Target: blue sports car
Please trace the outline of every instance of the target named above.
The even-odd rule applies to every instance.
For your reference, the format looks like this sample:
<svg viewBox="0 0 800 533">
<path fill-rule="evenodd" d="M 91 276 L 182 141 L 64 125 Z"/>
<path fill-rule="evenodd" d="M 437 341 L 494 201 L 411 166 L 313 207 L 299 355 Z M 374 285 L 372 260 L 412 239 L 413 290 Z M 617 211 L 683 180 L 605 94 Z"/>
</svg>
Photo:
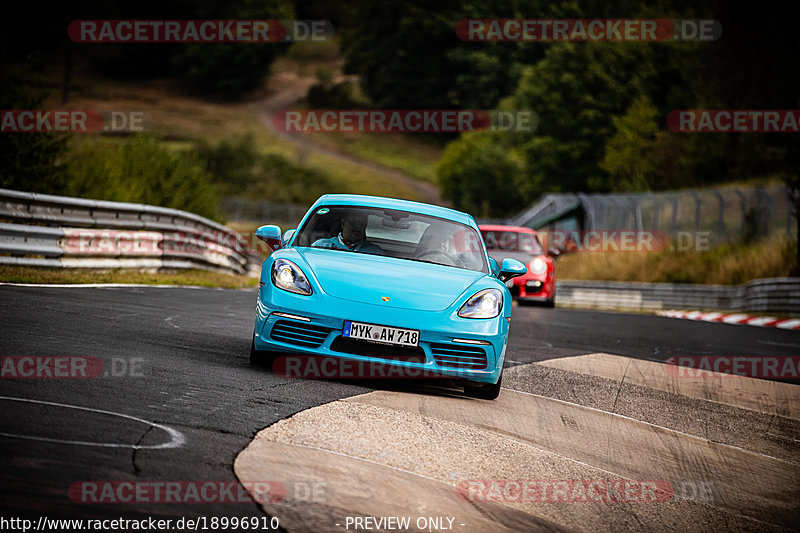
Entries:
<svg viewBox="0 0 800 533">
<path fill-rule="evenodd" d="M 525 264 L 509 258 L 500 265 L 489 257 L 475 220 L 466 213 L 428 204 L 381 197 L 331 194 L 321 197 L 306 213 L 298 229 L 282 233 L 278 226 L 261 226 L 255 234 L 274 250 L 262 264 L 250 361 L 259 365 L 281 354 L 325 356 L 386 365 L 412 374 L 412 370 L 451 379 L 463 385 L 466 395 L 491 400 L 499 395 L 513 301 L 505 282 L 526 272 Z"/>
</svg>

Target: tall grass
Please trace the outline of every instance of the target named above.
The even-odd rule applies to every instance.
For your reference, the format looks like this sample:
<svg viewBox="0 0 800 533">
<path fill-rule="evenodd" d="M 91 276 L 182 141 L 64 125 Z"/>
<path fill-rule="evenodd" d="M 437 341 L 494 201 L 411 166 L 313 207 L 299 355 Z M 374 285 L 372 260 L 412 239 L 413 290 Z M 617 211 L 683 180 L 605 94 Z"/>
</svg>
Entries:
<svg viewBox="0 0 800 533">
<path fill-rule="evenodd" d="M 557 275 L 559 279 L 575 279 L 623 281 L 712 284 L 728 285 L 744 283 L 752 279 L 790 276 L 798 243 L 775 239 L 751 244 L 738 243 L 722 245 L 705 252 L 687 252 L 667 251 L 651 253 L 643 252 L 583 252 L 568 254 L 560 258 L 557 263 Z"/>
<path fill-rule="evenodd" d="M 143 134 L 138 134 L 121 141 L 107 138 L 95 138 L 75 146 L 68 156 L 67 167 L 67 177 L 64 194 L 78 197 L 149 204 L 185 210 L 216 220 L 221 220 L 217 211 L 218 189 L 196 155 L 191 153 L 176 153 L 168 149 L 156 138 Z"/>
</svg>

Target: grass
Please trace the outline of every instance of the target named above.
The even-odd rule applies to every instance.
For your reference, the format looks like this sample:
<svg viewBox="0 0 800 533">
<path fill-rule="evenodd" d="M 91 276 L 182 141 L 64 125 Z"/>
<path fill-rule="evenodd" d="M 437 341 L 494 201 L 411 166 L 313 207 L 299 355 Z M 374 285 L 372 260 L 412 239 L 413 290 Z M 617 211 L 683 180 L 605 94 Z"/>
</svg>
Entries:
<svg viewBox="0 0 800 533">
<path fill-rule="evenodd" d="M 331 184 L 331 193 L 355 193 L 390 196 L 415 200 L 420 199 L 417 193 L 409 187 L 361 166 L 321 153 L 314 153 L 270 132 L 254 112 L 252 102 L 232 104 L 206 101 L 185 96 L 168 80 L 137 82 L 108 81 L 83 74 L 73 91 L 68 108 L 104 111 L 121 110 L 145 111 L 146 131 L 162 139 L 172 151 L 190 149 L 196 140 L 203 139 L 212 144 L 233 137 L 252 134 L 260 151 L 265 154 L 277 154 L 301 165 L 321 171 L 329 177 Z M 54 90 L 43 107 L 47 109 L 63 108 L 59 101 L 60 95 Z M 89 140 L 91 134 L 74 134 L 71 141 L 76 148 Z M 108 135 L 109 142 L 119 142 L 121 137 Z M 287 59 L 286 64 L 291 65 L 292 61 Z"/>
<path fill-rule="evenodd" d="M 259 280 L 245 276 L 198 270 L 174 272 L 147 273 L 125 270 L 119 270 L 97 271 L 26 267 L 22 266 L 0 265 L 0 281 L 14 283 L 57 284 L 119 283 L 126 284 L 139 284 L 217 287 L 231 289 L 251 288 L 257 286 Z"/>
<path fill-rule="evenodd" d="M 105 111 L 120 110 L 144 111 L 147 115 L 147 131 L 157 136 L 173 151 L 191 149 L 200 138 L 213 144 L 233 137 L 252 134 L 262 154 L 277 154 L 306 167 L 322 171 L 331 181 L 331 193 L 353 192 L 419 200 L 417 193 L 405 185 L 356 164 L 302 147 L 271 132 L 257 116 L 258 100 L 266 96 L 266 88 L 253 94 L 250 101 L 239 103 L 212 102 L 185 96 L 173 80 L 127 82 L 106 80 L 76 70 L 69 108 Z M 613 253 L 590 253 L 568 254 L 558 260 L 559 279 L 584 279 L 625 281 L 738 284 L 757 278 L 790 275 L 796 245 L 774 241 L 749 245 L 724 245 L 707 252 Z M 326 149 L 400 171 L 416 179 L 436 183 L 435 169 L 444 147 L 440 139 L 419 135 L 344 132 L 308 134 L 310 141 Z M 255 279 L 198 271 L 150 274 L 131 272 L 84 272 L 0 266 L 0 279 L 5 281 L 43 283 L 150 283 L 232 287 L 253 287 Z M 304 78 L 313 77 L 320 68 L 340 77 L 343 61 L 335 42 L 318 43 L 300 42 L 273 63 L 273 72 Z M 62 108 L 59 91 L 54 90 L 43 107 L 49 109 Z M 79 146 L 90 139 L 90 134 L 74 134 L 71 142 Z M 57 68 L 46 74 L 56 88 L 62 74 Z M 671 216 L 670 208 L 665 207 L 660 219 Z M 106 136 L 107 142 L 119 142 L 120 137 Z M 240 230 L 253 230 L 250 224 L 242 223 Z M 751 180 L 742 185 L 764 184 Z M 282 223 L 285 230 L 292 223 Z"/>
<path fill-rule="evenodd" d="M 567 279 L 704 284 L 733 285 L 745 283 L 753 279 L 790 276 L 794 263 L 797 244 L 775 239 L 771 241 L 749 244 L 738 243 L 719 246 L 711 250 L 702 252 L 684 252 L 668 251 L 652 253 L 642 252 L 587 252 L 568 254 L 558 259 L 557 266 L 558 279 Z"/>
<path fill-rule="evenodd" d="M 436 165 L 444 149 L 444 142 L 430 138 L 424 134 L 375 133 L 361 132 L 343 132 L 331 133 L 319 132 L 304 134 L 309 140 L 323 148 L 402 172 L 413 178 L 436 184 Z M 273 66 L 273 72 L 291 73 L 301 77 L 315 77 L 318 70 L 324 70 L 333 78 L 338 81 L 345 79 L 342 72 L 344 58 L 339 54 L 337 41 L 331 40 L 324 43 L 298 42 L 291 47 L 287 55 L 277 59 Z M 359 91 L 358 84 L 354 82 L 351 97 L 354 101 L 353 108 L 369 108 L 368 98 Z M 305 100 L 291 107 L 295 109 L 308 109 L 309 105 Z"/>
<path fill-rule="evenodd" d="M 416 179 L 437 184 L 436 167 L 445 146 L 423 141 L 421 137 L 410 134 L 386 133 L 367 133 L 355 132 L 327 133 L 322 132 L 306 134 L 314 143 L 322 147 L 374 163 L 403 173 Z"/>
</svg>

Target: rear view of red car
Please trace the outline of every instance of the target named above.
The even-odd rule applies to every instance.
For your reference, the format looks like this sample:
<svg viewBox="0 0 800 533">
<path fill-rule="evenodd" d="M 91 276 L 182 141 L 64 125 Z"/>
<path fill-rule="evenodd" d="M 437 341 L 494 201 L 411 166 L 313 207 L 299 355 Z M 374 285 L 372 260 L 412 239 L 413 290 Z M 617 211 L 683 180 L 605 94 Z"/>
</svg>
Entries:
<svg viewBox="0 0 800 533">
<path fill-rule="evenodd" d="M 487 250 L 490 256 L 500 263 L 506 258 L 512 258 L 524 262 L 528 267 L 528 272 L 524 275 L 514 278 L 507 283 L 512 294 L 520 302 L 540 302 L 550 307 L 555 306 L 555 261 L 552 255 L 544 251 L 535 230 L 523 227 L 498 225 L 480 225 L 479 228 L 485 242 Z"/>
</svg>

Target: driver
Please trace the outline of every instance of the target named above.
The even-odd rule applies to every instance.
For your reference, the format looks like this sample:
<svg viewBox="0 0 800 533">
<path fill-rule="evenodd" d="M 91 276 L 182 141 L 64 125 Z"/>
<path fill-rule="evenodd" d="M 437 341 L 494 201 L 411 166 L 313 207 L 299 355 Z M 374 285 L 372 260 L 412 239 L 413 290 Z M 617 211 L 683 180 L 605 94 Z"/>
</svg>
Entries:
<svg viewBox="0 0 800 533">
<path fill-rule="evenodd" d="M 383 249 L 367 240 L 365 232 L 367 224 L 367 216 L 362 214 L 350 213 L 344 216 L 342 220 L 342 227 L 341 232 L 337 236 L 325 239 L 319 239 L 312 244 L 313 247 L 331 248 L 378 255 L 386 255 Z"/>
<path fill-rule="evenodd" d="M 453 242 L 453 234 L 442 228 L 431 226 L 426 231 L 418 246 L 416 257 L 423 258 L 427 256 L 436 257 L 435 262 L 452 266 L 460 266 L 461 261 L 458 257 L 458 253 Z"/>
</svg>

